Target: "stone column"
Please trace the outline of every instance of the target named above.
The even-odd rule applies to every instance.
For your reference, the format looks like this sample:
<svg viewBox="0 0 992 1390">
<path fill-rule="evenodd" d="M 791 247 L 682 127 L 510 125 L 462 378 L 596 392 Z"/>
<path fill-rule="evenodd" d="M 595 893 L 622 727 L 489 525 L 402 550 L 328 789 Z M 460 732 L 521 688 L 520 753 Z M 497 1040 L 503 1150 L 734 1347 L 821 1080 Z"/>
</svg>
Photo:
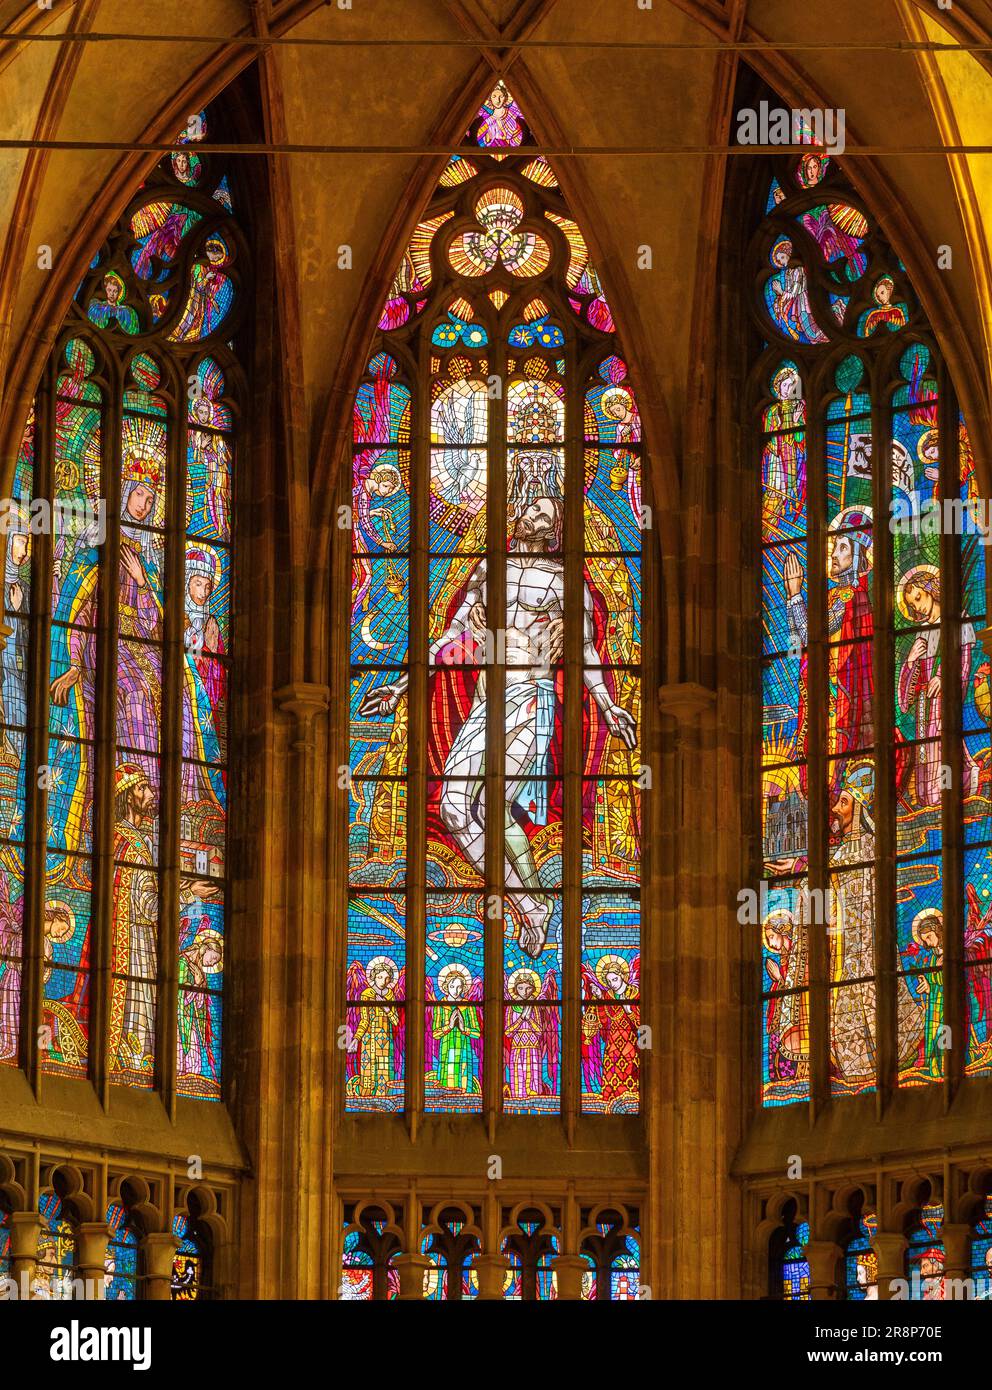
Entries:
<svg viewBox="0 0 992 1390">
<path fill-rule="evenodd" d="M 10 1277 L 16 1282 L 18 1298 L 30 1296 L 29 1286 L 34 1273 L 37 1260 L 39 1238 L 46 1225 L 37 1211 L 12 1212 L 9 1218 L 10 1240 Z"/>
<path fill-rule="evenodd" d="M 872 1240 L 871 1245 L 878 1259 L 878 1270 L 877 1275 L 879 1300 L 891 1300 L 894 1295 L 892 1284 L 893 1280 L 905 1280 L 905 1255 L 907 1243 L 904 1235 L 887 1232 L 878 1232 Z"/>
<path fill-rule="evenodd" d="M 503 1287 L 506 1275 L 510 1268 L 510 1261 L 502 1255 L 484 1254 L 476 1257 L 471 1266 L 476 1272 L 478 1281 L 478 1300 L 490 1301 L 503 1299 Z"/>
<path fill-rule="evenodd" d="M 426 1255 L 418 1254 L 397 1255 L 390 1261 L 391 1267 L 398 1271 L 400 1290 L 398 1297 L 400 1301 L 419 1301 L 424 1299 L 424 1275 L 433 1267 L 432 1262 Z M 453 1273 L 449 1271 L 449 1277 L 454 1277 Z"/>
<path fill-rule="evenodd" d="M 814 1301 L 825 1300 L 836 1300 L 843 1297 L 843 1292 L 837 1288 L 837 1264 L 843 1253 L 840 1247 L 833 1242 L 824 1240 L 810 1240 L 805 1248 L 805 1252 L 810 1271 L 811 1296 Z"/>
<path fill-rule="evenodd" d="M 648 962 L 645 1017 L 653 1023 L 651 1052 L 643 1054 L 651 1168 L 646 1279 L 655 1298 L 714 1299 L 724 1294 L 724 1233 L 713 1213 L 733 1210 L 740 1197 L 729 1177 L 732 1144 L 727 1134 L 726 1107 L 740 1040 L 732 956 L 740 943 L 727 937 L 738 926 L 728 906 L 726 858 L 739 839 L 726 821 L 733 811 L 732 788 L 726 787 L 730 759 L 718 752 L 715 730 L 716 692 L 692 680 L 660 686 L 656 704 L 662 717 L 656 743 L 643 760 L 653 771 L 654 786 L 645 799 L 645 834 L 651 836 L 650 871 L 644 884 L 646 908 L 643 930 Z"/>
<path fill-rule="evenodd" d="M 155 1232 L 145 1236 L 141 1245 L 144 1262 L 144 1282 L 143 1295 L 146 1300 L 155 1301 L 165 1301 L 171 1299 L 171 1283 L 174 1257 L 178 1247 L 178 1239 L 170 1232 Z"/>
<path fill-rule="evenodd" d="M 260 1208 L 267 1212 L 262 1230 L 280 1233 L 267 1274 L 266 1296 L 301 1298 L 330 1297 L 340 1277 L 340 1263 L 333 1267 L 330 1257 L 335 1237 L 330 1228 L 332 1078 L 342 1059 L 330 1021 L 329 982 L 336 963 L 336 928 L 328 886 L 326 748 L 320 727 L 329 705 L 328 686 L 298 680 L 275 691 L 275 705 L 284 716 L 276 733 L 273 809 L 279 808 L 270 837 L 273 866 L 263 907 L 260 1013 L 266 1015 L 273 1040 L 260 1058 L 262 1149 L 258 1170 Z"/>
<path fill-rule="evenodd" d="M 945 1299 L 970 1298 L 974 1292 L 966 1286 L 962 1286 L 957 1282 L 969 1278 L 971 1269 L 971 1250 L 972 1228 L 966 1223 L 945 1223 L 941 1226 L 941 1234 L 945 1255 Z"/>
<path fill-rule="evenodd" d="M 104 1300 L 106 1292 L 105 1278 L 107 1253 L 109 1242 L 109 1230 L 106 1221 L 81 1222 L 76 1228 L 76 1275 L 84 1280 L 85 1298 L 97 1301 Z"/>
<path fill-rule="evenodd" d="M 562 1254 L 552 1259 L 552 1267 L 557 1278 L 557 1289 L 558 1299 L 570 1301 L 580 1300 L 582 1296 L 582 1277 L 590 1268 L 588 1262 L 578 1255 Z"/>
</svg>

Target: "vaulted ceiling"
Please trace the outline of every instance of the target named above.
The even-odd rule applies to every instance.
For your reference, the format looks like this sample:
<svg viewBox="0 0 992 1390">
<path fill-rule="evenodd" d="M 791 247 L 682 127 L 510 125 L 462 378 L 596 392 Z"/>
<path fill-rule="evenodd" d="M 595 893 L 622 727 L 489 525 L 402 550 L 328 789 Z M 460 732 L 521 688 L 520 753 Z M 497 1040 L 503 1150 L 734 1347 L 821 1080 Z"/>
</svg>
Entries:
<svg viewBox="0 0 992 1390">
<path fill-rule="evenodd" d="M 285 304 L 300 322 L 289 371 L 297 385 L 297 431 L 310 470 L 326 445 L 334 411 L 403 237 L 433 185 L 440 158 L 423 151 L 456 142 L 498 69 L 525 108 L 539 140 L 550 146 L 642 152 L 562 156 L 557 169 L 588 235 L 630 345 L 638 355 L 659 439 L 677 473 L 709 315 L 726 157 L 705 150 L 727 142 L 737 60 L 742 56 L 791 104 L 846 107 L 848 145 L 877 149 L 871 157 L 848 159 L 848 173 L 861 180 L 911 272 L 958 371 L 960 390 L 976 422 L 988 418 L 990 297 L 985 226 L 992 221 L 992 154 L 947 154 L 942 145 L 986 141 L 992 107 L 992 53 L 921 54 L 906 44 L 928 38 L 989 43 L 992 0 L 956 0 L 948 12 L 929 0 L 844 0 L 797 5 L 794 0 L 652 0 L 478 0 L 317 0 L 52 0 L 50 10 L 31 0 L 0 0 L 0 50 L 0 239 L 0 373 L 7 383 L 0 411 L 0 440 L 6 467 L 49 343 L 87 260 L 155 156 L 100 148 L 101 143 L 166 140 L 259 53 L 236 38 L 363 40 L 335 46 L 278 42 L 260 58 L 269 137 L 278 143 L 348 147 L 336 153 L 285 154 L 271 162 Z M 11 140 L 93 142 L 94 149 L 13 149 Z M 48 41 L 70 33 L 143 37 L 69 43 Z M 953 270 L 935 270 L 940 245 L 954 247 Z M 653 270 L 637 270 L 637 248 L 653 247 Z M 337 247 L 353 247 L 353 270 L 338 270 Z M 37 247 L 52 246 L 53 270 L 38 270 Z M 721 52 L 720 40 L 779 47 Z M 423 47 L 381 45 L 396 36 L 426 41 Z"/>
</svg>

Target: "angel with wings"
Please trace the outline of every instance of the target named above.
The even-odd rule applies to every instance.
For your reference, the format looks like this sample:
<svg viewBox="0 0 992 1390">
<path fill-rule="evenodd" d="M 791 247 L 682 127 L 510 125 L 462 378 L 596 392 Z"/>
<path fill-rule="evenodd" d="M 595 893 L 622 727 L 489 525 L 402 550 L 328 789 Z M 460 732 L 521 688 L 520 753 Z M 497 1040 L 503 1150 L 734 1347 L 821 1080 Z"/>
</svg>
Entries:
<svg viewBox="0 0 992 1390">
<path fill-rule="evenodd" d="M 450 962 L 441 969 L 437 978 L 439 996 L 429 975 L 426 980 L 427 1026 L 425 1033 L 425 1066 L 427 1074 L 434 1074 L 437 1089 L 463 1095 L 479 1094 L 482 1062 L 482 1029 L 479 1005 L 483 997 L 482 980 L 473 978 L 467 967 L 459 962 Z"/>
<path fill-rule="evenodd" d="M 596 1001 L 595 1007 L 583 1010 L 595 1020 L 587 1023 L 590 1045 L 598 1040 L 601 1058 L 601 1097 L 607 1112 L 625 1113 L 636 1107 L 639 1093 L 638 1077 L 639 979 L 640 957 L 636 956 L 630 961 L 618 955 L 610 954 L 601 957 L 594 970 L 583 961 L 582 972 L 585 999 Z"/>
<path fill-rule="evenodd" d="M 538 972 L 526 966 L 512 972 L 506 981 L 506 994 L 513 1002 L 506 1006 L 504 1028 L 505 1098 L 518 1101 L 558 1094 L 559 1042 L 557 1009 L 541 1006 L 555 1003 L 559 997 L 555 977 L 549 972 L 542 985 Z"/>
<path fill-rule="evenodd" d="M 349 1044 L 346 1070 L 348 1095 L 388 1099 L 403 1076 L 404 1039 L 402 1013 L 394 1001 L 403 998 L 405 972 L 388 956 L 377 956 L 364 965 L 359 959 L 352 962 L 347 973 L 347 998 L 361 1002 L 349 1004 L 347 1018 Z"/>
</svg>

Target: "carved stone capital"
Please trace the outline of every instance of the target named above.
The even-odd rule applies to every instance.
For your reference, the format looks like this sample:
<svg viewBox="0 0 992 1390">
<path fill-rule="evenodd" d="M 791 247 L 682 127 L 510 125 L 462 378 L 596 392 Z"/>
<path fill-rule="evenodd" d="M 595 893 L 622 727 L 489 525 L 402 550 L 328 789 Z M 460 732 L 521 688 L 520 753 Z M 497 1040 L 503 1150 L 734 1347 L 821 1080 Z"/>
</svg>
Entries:
<svg viewBox="0 0 992 1390">
<path fill-rule="evenodd" d="M 838 1296 L 836 1285 L 838 1261 L 842 1258 L 843 1253 L 839 1245 L 829 1240 L 810 1240 L 804 1250 L 810 1271 L 810 1282 L 813 1300 L 831 1300 Z"/>
<path fill-rule="evenodd" d="M 105 1283 L 106 1265 L 110 1234 L 106 1221 L 80 1222 L 76 1228 L 76 1268 L 84 1281 L 85 1297 L 100 1300 L 105 1298 Z"/>
<path fill-rule="evenodd" d="M 696 682 L 681 682 L 662 685 L 657 692 L 658 706 L 660 713 L 674 718 L 682 728 L 698 718 L 706 720 L 712 719 L 715 714 L 717 697 L 716 692 Z"/>
<path fill-rule="evenodd" d="M 510 1261 L 505 1256 L 494 1254 L 481 1254 L 474 1259 L 471 1267 L 476 1271 L 478 1282 L 478 1299 L 491 1301 L 502 1300 L 506 1275 L 511 1268 Z"/>
<path fill-rule="evenodd" d="M 893 1281 L 905 1279 L 905 1253 L 908 1243 L 904 1235 L 890 1232 L 876 1232 L 870 1243 L 878 1261 L 877 1276 L 878 1296 L 879 1300 L 889 1300 L 893 1298 Z"/>
<path fill-rule="evenodd" d="M 393 1257 L 390 1265 L 398 1272 L 400 1289 L 398 1297 L 401 1301 L 423 1300 L 424 1295 L 424 1275 L 435 1266 L 427 1256 L 419 1254 L 407 1254 Z"/>
<path fill-rule="evenodd" d="M 144 1297 L 149 1300 L 164 1301 L 171 1298 L 171 1283 L 174 1259 L 179 1243 L 177 1237 L 169 1232 L 154 1232 L 146 1235 L 142 1241 L 142 1248 L 145 1264 L 145 1282 Z"/>
<path fill-rule="evenodd" d="M 558 1300 L 578 1301 L 582 1296 L 582 1276 L 590 1270 L 589 1262 L 577 1255 L 561 1254 L 552 1259 L 552 1267 L 557 1278 Z"/>
<path fill-rule="evenodd" d="M 280 710 L 293 716 L 297 724 L 297 734 L 293 744 L 294 748 L 305 748 L 310 740 L 314 719 L 329 709 L 330 693 L 328 686 L 307 682 L 293 682 L 276 691 L 274 697 L 277 706 Z"/>
</svg>

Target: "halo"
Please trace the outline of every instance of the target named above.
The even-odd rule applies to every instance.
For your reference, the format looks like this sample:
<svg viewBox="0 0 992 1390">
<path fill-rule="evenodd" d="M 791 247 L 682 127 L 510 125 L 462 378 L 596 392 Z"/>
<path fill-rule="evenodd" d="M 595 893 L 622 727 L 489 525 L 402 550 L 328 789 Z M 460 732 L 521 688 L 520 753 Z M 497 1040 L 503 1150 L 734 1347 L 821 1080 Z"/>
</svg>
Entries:
<svg viewBox="0 0 992 1390">
<path fill-rule="evenodd" d="M 780 930 L 783 935 L 789 935 L 790 941 L 794 933 L 795 919 L 793 912 L 786 908 L 781 907 L 770 910 L 762 924 L 762 938 L 765 945 L 772 949 L 768 940 L 769 934 L 772 930 Z M 788 934 L 776 925 L 779 920 L 788 924 Z"/>
<path fill-rule="evenodd" d="M 62 944 L 71 939 L 75 931 L 75 914 L 69 904 L 57 899 L 51 906 L 58 906 L 64 909 L 68 919 L 68 926 L 60 926 L 57 932 L 49 929 L 46 918 L 45 935 L 56 944 Z"/>
<path fill-rule="evenodd" d="M 111 270 L 104 272 L 103 277 L 104 286 L 106 286 L 106 282 L 112 280 L 120 287 L 120 293 L 118 303 L 122 303 L 126 300 L 127 287 L 125 281 L 117 271 Z"/>
<path fill-rule="evenodd" d="M 829 524 L 828 531 L 833 532 L 844 530 L 865 530 L 871 527 L 873 523 L 873 512 L 871 507 L 854 505 L 842 509 Z"/>
<path fill-rule="evenodd" d="M 609 954 L 601 957 L 595 968 L 596 975 L 603 987 L 608 987 L 606 977 L 607 973 L 612 970 L 621 975 L 625 984 L 629 982 L 630 970 L 630 965 L 624 958 L 615 954 Z"/>
<path fill-rule="evenodd" d="M 943 925 L 942 909 L 930 907 L 924 909 L 917 913 L 912 922 L 911 933 L 912 938 L 917 944 L 921 944 L 920 933 L 924 922 L 936 918 L 940 926 L 942 935 Z"/>
<path fill-rule="evenodd" d="M 540 978 L 538 974 L 535 970 L 525 967 L 520 967 L 511 974 L 507 982 L 507 991 L 512 997 L 515 993 L 515 988 L 518 981 L 524 978 L 528 978 L 532 981 L 535 993 L 538 993 L 540 989 Z"/>
<path fill-rule="evenodd" d="M 631 392 L 624 386 L 611 386 L 602 393 L 600 404 L 605 413 L 607 403 L 619 399 L 623 401 L 625 405 L 633 407 L 633 398 Z"/>
<path fill-rule="evenodd" d="M 395 983 L 398 978 L 398 969 L 394 960 L 386 955 L 380 955 L 370 959 L 365 968 L 366 978 L 370 983 L 375 975 L 380 970 L 387 970 L 391 976 L 391 983 Z"/>
<path fill-rule="evenodd" d="M 926 446 L 932 442 L 936 442 L 939 448 L 939 430 L 935 428 L 924 430 L 917 443 L 917 457 L 922 461 L 924 457 L 924 450 Z"/>
<path fill-rule="evenodd" d="M 472 979 L 470 972 L 464 964 L 457 962 L 449 962 L 440 970 L 437 981 L 442 992 L 446 994 L 446 985 L 453 975 L 462 979 L 466 991 L 471 985 Z"/>
<path fill-rule="evenodd" d="M 919 584 L 919 576 L 923 576 L 929 579 L 935 579 L 939 591 L 940 583 L 940 570 L 938 565 L 925 563 L 912 566 L 898 581 L 896 587 L 896 601 L 900 612 L 905 620 L 910 623 L 916 623 L 917 619 L 908 611 L 904 595 L 905 589 L 909 584 Z M 929 592 L 933 592 L 925 582 L 922 586 Z"/>
<path fill-rule="evenodd" d="M 198 540 L 188 542 L 185 561 L 185 579 L 187 586 L 191 577 L 198 574 L 211 578 L 214 590 L 216 590 L 222 579 L 222 563 L 219 554 L 210 545 Z M 205 560 L 211 562 L 209 571 L 203 562 L 193 559 L 193 555 L 203 555 Z"/>
<path fill-rule="evenodd" d="M 828 527 L 828 535 L 835 535 L 843 531 L 849 538 L 853 535 L 863 538 L 861 543 L 869 568 L 874 569 L 873 536 L 872 528 L 873 522 L 872 507 L 855 505 L 843 509 L 833 518 Z"/>
<path fill-rule="evenodd" d="M 875 282 L 872 288 L 873 299 L 877 290 L 883 283 L 888 283 L 895 291 L 895 282 L 892 276 L 888 274 L 882 274 Z"/>
</svg>

